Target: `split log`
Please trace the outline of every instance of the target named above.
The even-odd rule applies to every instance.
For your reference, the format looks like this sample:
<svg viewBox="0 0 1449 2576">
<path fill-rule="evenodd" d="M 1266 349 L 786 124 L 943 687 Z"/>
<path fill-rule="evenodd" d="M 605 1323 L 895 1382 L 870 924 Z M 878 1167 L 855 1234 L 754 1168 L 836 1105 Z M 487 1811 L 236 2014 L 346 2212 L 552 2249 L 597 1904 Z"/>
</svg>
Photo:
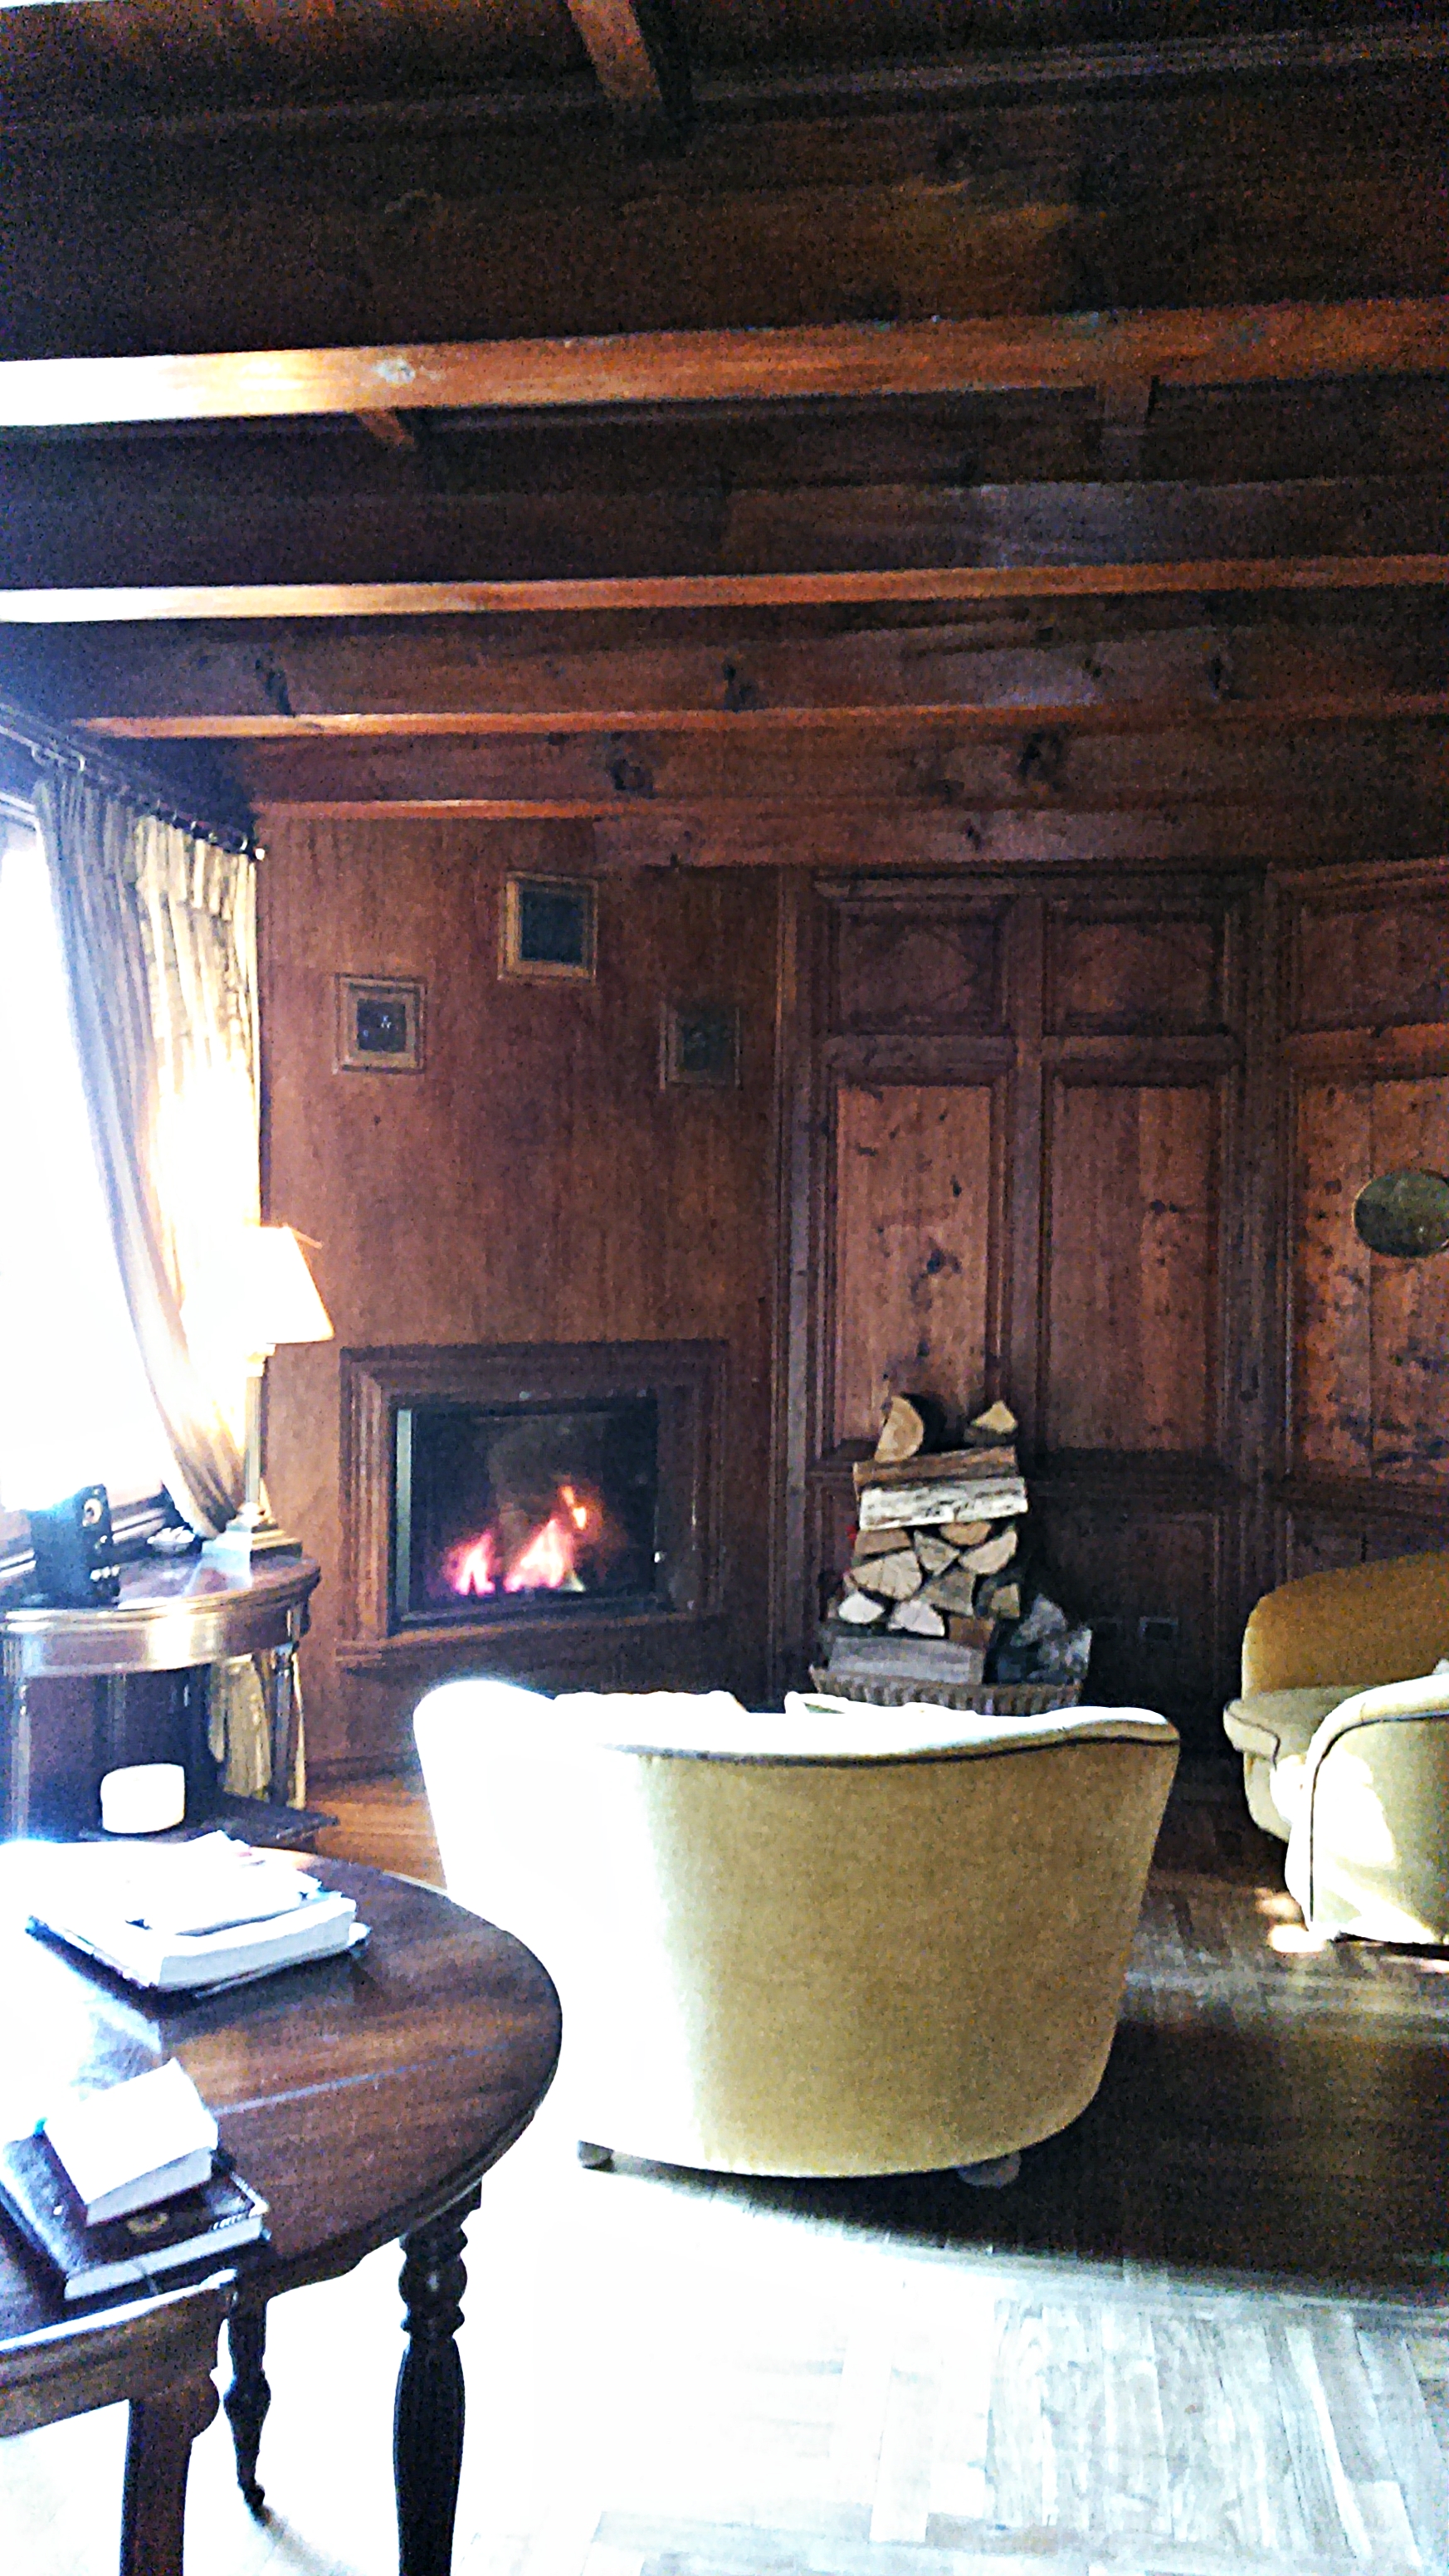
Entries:
<svg viewBox="0 0 1449 2576">
<path fill-rule="evenodd" d="M 996 1575 L 1010 1562 L 1017 1550 L 1018 1536 L 1014 1526 L 964 1554 L 960 1561 L 962 1570 L 978 1576 Z"/>
<path fill-rule="evenodd" d="M 909 1599 L 901 1602 L 891 1611 L 887 1624 L 890 1630 L 928 1638 L 945 1638 L 946 1624 L 942 1614 L 919 1599 Z"/>
<path fill-rule="evenodd" d="M 891 1489 L 907 1484 L 949 1482 L 960 1477 L 983 1478 L 996 1474 L 1013 1477 L 1018 1474 L 1018 1460 L 1014 1443 L 994 1443 L 913 1457 L 898 1465 L 877 1465 L 874 1460 L 858 1462 L 853 1469 L 853 1479 L 857 1493 L 876 1488 Z"/>
<path fill-rule="evenodd" d="M 861 1528 L 937 1528 L 953 1520 L 981 1518 L 992 1521 L 1024 1515 L 1028 1508 L 1025 1484 L 1015 1475 L 987 1481 L 958 1479 L 941 1483 L 919 1483 L 897 1487 L 866 1487 L 860 1494 L 859 1509 Z"/>
<path fill-rule="evenodd" d="M 852 1562 L 857 1566 L 874 1558 L 898 1552 L 901 1544 L 899 1532 L 893 1529 L 857 1531 Z M 983 1537 L 988 1534 L 988 1525 L 983 1525 L 980 1533 Z"/>
<path fill-rule="evenodd" d="M 979 1649 L 983 1656 L 993 1641 L 998 1622 L 994 1619 L 948 1613 L 946 1619 L 948 1641 L 963 1648 Z"/>
<path fill-rule="evenodd" d="M 987 1577 L 978 1584 L 976 1606 L 978 1617 L 987 1617 L 993 1620 L 1013 1621 L 1020 1617 L 1021 1597 L 1019 1582 L 1013 1581 L 1004 1582 Z"/>
<path fill-rule="evenodd" d="M 926 1574 L 930 1576 L 942 1575 L 957 1560 L 958 1550 L 944 1539 L 921 1531 L 913 1539 L 914 1551 Z M 980 1524 L 982 1538 L 989 1534 L 990 1524 Z"/>
<path fill-rule="evenodd" d="M 852 1571 L 852 1582 L 859 1589 L 889 1601 L 903 1602 L 920 1590 L 924 1580 L 923 1570 L 912 1548 L 907 1547 L 877 1558 Z"/>
<path fill-rule="evenodd" d="M 884 1619 L 886 1608 L 885 1602 L 863 1591 L 851 1589 L 847 1591 L 834 1609 L 833 1618 L 851 1627 L 866 1627 Z"/>
<path fill-rule="evenodd" d="M 896 1395 L 891 1398 L 874 1453 L 875 1461 L 880 1464 L 897 1464 L 914 1457 L 926 1439 L 926 1423 L 920 1410 L 909 1396 Z"/>
<path fill-rule="evenodd" d="M 926 1585 L 921 1595 L 923 1601 L 940 1610 L 970 1615 L 974 1607 L 976 1576 L 963 1565 L 936 1576 Z"/>
<path fill-rule="evenodd" d="M 987 1519 L 957 1522 L 948 1522 L 941 1527 L 940 1536 L 957 1548 L 971 1548 L 979 1545 L 991 1536 L 992 1524 Z M 880 1538 L 884 1533 L 874 1533 L 873 1537 Z"/>
<path fill-rule="evenodd" d="M 840 1638 L 832 1640 L 826 1675 L 827 1684 L 839 1678 L 881 1688 L 905 1681 L 974 1687 L 981 1681 L 984 1658 L 982 1650 L 931 1639 L 874 1637 L 856 1639 Z M 913 1690 L 912 1697 L 930 1696 Z"/>
<path fill-rule="evenodd" d="M 1018 1427 L 1017 1418 L 1005 1401 L 999 1400 L 971 1422 L 967 1436 L 974 1432 L 996 1437 L 1013 1437 Z"/>
</svg>

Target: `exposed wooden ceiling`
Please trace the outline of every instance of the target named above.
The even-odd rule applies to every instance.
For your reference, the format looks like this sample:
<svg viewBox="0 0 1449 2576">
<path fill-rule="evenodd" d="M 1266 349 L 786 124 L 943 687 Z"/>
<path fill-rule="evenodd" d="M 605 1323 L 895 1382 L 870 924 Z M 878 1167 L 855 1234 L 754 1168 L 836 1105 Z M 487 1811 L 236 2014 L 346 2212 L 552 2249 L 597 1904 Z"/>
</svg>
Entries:
<svg viewBox="0 0 1449 2576">
<path fill-rule="evenodd" d="M 1445 220 L 1447 8 L 1246 7 L 1169 5 L 964 7 L 918 0 L 349 0 L 74 0 L 0 11 L 0 92 L 16 170 L 0 229 L 0 636 L 10 689 L 58 716 L 222 770 L 263 812 L 546 820 L 587 831 L 603 864 L 808 858 L 818 815 L 841 854 L 908 867 L 961 857 L 1324 855 L 1355 846 L 1368 810 L 1409 850 L 1440 830 L 1449 763 L 1449 260 Z"/>
<path fill-rule="evenodd" d="M 811 71 L 859 76 L 869 68 L 914 67 L 1134 43 L 1150 48 L 1235 39 L 1285 42 L 1395 26 L 1411 30 L 1444 14 L 1431 0 L 1376 0 L 1373 10 L 1342 0 L 1242 0 L 1228 13 L 1204 0 L 545 0 L 210 0 L 59 0 L 0 7 L 0 104 L 12 111 L 55 116 L 392 99 L 513 85 L 555 87 L 593 74 L 626 112 L 677 101 L 685 63 L 702 83 Z"/>
</svg>

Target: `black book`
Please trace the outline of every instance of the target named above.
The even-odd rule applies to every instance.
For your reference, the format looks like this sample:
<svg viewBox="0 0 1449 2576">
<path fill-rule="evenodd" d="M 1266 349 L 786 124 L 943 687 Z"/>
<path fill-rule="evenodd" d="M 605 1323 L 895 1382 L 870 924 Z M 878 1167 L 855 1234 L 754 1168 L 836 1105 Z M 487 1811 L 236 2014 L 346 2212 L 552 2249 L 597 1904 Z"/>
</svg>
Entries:
<svg viewBox="0 0 1449 2576">
<path fill-rule="evenodd" d="M 264 2237 L 267 2204 L 219 2161 L 208 2182 L 167 2202 L 88 2227 L 83 2207 L 47 2139 L 37 2133 L 0 2145 L 0 2204 L 27 2242 L 58 2273 L 67 2301 L 89 2298 L 130 2285 L 151 2286 L 178 2269 L 211 2261 Z"/>
</svg>

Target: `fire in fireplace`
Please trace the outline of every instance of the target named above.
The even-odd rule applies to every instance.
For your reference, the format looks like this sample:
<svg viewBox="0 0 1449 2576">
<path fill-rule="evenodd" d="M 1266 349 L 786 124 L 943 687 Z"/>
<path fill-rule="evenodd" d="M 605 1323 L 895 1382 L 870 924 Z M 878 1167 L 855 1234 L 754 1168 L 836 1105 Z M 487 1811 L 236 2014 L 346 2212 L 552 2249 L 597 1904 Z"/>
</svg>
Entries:
<svg viewBox="0 0 1449 2576">
<path fill-rule="evenodd" d="M 350 1673 L 442 1676 L 481 1669 L 556 1688 L 675 1686 L 681 1675 L 708 1677 L 718 1661 L 723 1582 L 719 1490 L 725 1419 L 725 1351 L 717 1342 L 398 1346 L 341 1353 L 344 1634 L 338 1661 Z"/>
<path fill-rule="evenodd" d="M 399 1625 L 512 1618 L 540 1608 L 555 1616 L 578 1608 L 644 1608 L 661 1600 L 659 1540 L 659 1405 L 651 1392 L 582 1401 L 425 1401 L 400 1405 L 395 1416 L 394 1529 L 394 1616 Z"/>
</svg>

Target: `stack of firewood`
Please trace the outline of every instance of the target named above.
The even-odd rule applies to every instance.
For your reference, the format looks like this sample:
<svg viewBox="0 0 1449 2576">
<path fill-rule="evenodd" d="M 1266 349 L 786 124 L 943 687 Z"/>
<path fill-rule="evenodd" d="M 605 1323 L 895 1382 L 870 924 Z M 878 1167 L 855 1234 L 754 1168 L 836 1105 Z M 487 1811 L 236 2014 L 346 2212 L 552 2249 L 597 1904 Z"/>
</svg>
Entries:
<svg viewBox="0 0 1449 2576">
<path fill-rule="evenodd" d="M 826 1689 L 878 1687 L 880 1698 L 958 1695 L 983 1683 L 989 1653 L 1015 1636 L 1022 1624 L 1021 1534 L 1029 1503 L 1015 1444 L 1016 1418 L 1000 1401 L 971 1421 L 949 1446 L 937 1446 L 945 1417 L 924 1397 L 895 1396 L 889 1406 L 874 1458 L 855 1467 L 858 1519 L 852 1562 L 825 1621 L 825 1661 L 811 1676 Z M 1031 1615 L 1041 1626 L 1043 1605 L 1064 1632 L 1068 1624 L 1055 1605 L 1035 1603 Z"/>
</svg>

